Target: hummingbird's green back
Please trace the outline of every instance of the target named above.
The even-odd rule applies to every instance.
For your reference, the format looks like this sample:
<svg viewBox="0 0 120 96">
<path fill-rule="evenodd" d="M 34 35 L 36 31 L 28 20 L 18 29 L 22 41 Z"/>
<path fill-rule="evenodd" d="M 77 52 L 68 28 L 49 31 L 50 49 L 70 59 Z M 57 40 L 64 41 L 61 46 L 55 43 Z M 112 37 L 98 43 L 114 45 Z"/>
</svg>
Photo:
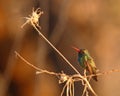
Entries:
<svg viewBox="0 0 120 96">
<path fill-rule="evenodd" d="M 96 68 L 96 66 L 93 59 L 90 55 L 88 51 L 89 50 L 84 49 L 85 59 L 85 61 L 89 63 L 91 66 L 91 67 Z"/>
<path fill-rule="evenodd" d="M 83 68 L 88 70 L 90 74 L 96 74 L 97 69 L 93 59 L 90 55 L 88 51 L 89 50 L 84 49 L 80 49 L 80 52 L 78 54 L 78 61 Z M 97 82 L 97 76 L 94 76 L 94 78 Z"/>
</svg>

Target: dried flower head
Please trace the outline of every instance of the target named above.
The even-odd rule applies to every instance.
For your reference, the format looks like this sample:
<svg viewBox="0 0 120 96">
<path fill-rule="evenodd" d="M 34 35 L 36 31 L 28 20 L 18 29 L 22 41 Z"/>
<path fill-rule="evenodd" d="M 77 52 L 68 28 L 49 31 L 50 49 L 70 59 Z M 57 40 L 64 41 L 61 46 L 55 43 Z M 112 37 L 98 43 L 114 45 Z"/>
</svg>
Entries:
<svg viewBox="0 0 120 96">
<path fill-rule="evenodd" d="M 59 84 L 66 82 L 69 78 L 68 74 L 67 76 L 62 70 L 62 74 L 61 72 L 59 79 Z"/>
<path fill-rule="evenodd" d="M 33 7 L 32 11 L 32 15 L 29 15 L 29 17 L 25 17 L 26 21 L 27 20 L 21 27 L 22 28 L 28 23 L 32 24 L 30 25 L 35 25 L 41 29 L 40 25 L 39 24 L 39 19 L 43 13 L 44 12 L 40 10 L 42 9 L 38 8 L 37 8 L 35 11 Z"/>
</svg>

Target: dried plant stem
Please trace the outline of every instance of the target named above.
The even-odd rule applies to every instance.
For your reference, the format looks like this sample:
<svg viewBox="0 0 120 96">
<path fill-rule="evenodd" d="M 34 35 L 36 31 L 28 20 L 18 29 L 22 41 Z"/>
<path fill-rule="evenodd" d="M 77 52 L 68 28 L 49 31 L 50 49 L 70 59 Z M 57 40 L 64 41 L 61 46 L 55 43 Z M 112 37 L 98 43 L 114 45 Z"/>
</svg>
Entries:
<svg viewBox="0 0 120 96">
<path fill-rule="evenodd" d="M 76 73 L 80 74 L 79 71 L 76 70 L 76 69 L 66 58 L 54 45 L 42 34 L 38 28 L 36 28 L 36 27 L 33 23 L 32 25 L 43 39 L 56 51 L 67 63 L 67 65 L 68 63 L 70 67 L 71 65 L 71 67 Z"/>
<path fill-rule="evenodd" d="M 67 85 L 67 83 L 66 83 L 63 88 L 60 96 L 63 96 L 63 94 Z"/>
<path fill-rule="evenodd" d="M 95 74 L 88 75 L 85 77 L 92 77 L 97 75 L 98 76 L 105 75 L 115 72 L 120 72 L 120 69 L 114 69 L 104 72 L 98 73 L 94 75 Z"/>
<path fill-rule="evenodd" d="M 84 89 L 82 95 L 83 96 L 84 96 L 85 92 L 86 94 L 86 96 L 88 95 L 88 92 L 87 87 L 89 87 L 85 84 L 84 83 L 83 81 Z M 86 69 L 84 69 L 84 77 L 87 78 L 86 73 Z M 89 77 L 88 81 L 90 82 L 91 77 Z"/>
<path fill-rule="evenodd" d="M 51 75 L 55 75 L 58 76 L 60 74 L 53 72 L 52 72 L 45 70 L 39 68 L 30 63 L 25 59 L 17 52 L 15 51 L 16 56 L 17 56 L 22 60 L 28 65 L 35 69 L 41 73 L 46 73 Z"/>
</svg>

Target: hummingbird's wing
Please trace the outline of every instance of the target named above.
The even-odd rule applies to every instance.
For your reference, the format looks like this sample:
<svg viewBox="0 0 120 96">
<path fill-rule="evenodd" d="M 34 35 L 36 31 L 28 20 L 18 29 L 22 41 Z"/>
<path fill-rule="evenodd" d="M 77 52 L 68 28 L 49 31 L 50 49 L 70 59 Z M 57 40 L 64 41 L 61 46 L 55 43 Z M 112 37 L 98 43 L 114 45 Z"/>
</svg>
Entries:
<svg viewBox="0 0 120 96">
<path fill-rule="evenodd" d="M 86 64 L 88 69 L 91 74 L 96 74 L 96 70 L 97 70 L 96 66 L 93 60 L 89 59 L 85 62 L 88 62 Z"/>
<path fill-rule="evenodd" d="M 96 76 L 93 76 L 93 79 L 97 81 L 97 75 L 96 77 L 97 69 L 95 63 L 93 59 L 90 55 L 86 49 L 85 54 L 86 69 L 90 72 L 88 73 L 93 74 Z"/>
<path fill-rule="evenodd" d="M 94 61 L 92 61 L 89 59 L 86 63 L 87 67 L 86 68 L 90 74 L 94 74 L 95 76 L 91 77 L 96 81 L 98 81 L 97 78 L 97 74 L 96 76 L 97 71 L 97 69 L 94 63 Z"/>
<path fill-rule="evenodd" d="M 85 50 L 85 57 L 86 63 L 87 61 L 90 65 L 92 67 L 96 68 L 95 62 L 94 62 L 93 58 L 92 58 L 87 50 Z"/>
</svg>

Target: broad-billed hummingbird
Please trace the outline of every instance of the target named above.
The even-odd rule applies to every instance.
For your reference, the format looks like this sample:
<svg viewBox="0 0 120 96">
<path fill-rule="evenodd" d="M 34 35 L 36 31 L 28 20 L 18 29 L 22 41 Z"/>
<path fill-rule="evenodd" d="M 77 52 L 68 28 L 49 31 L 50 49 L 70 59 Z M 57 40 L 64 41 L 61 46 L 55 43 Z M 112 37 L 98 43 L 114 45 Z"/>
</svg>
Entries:
<svg viewBox="0 0 120 96">
<path fill-rule="evenodd" d="M 87 49 L 79 49 L 75 47 L 71 47 L 74 49 L 78 52 L 78 60 L 79 64 L 83 67 L 82 68 L 86 69 L 89 73 L 94 75 L 96 75 L 92 77 L 95 81 L 99 81 L 97 79 L 97 74 L 96 76 L 97 70 L 97 69 L 93 59 L 90 55 Z"/>
</svg>

